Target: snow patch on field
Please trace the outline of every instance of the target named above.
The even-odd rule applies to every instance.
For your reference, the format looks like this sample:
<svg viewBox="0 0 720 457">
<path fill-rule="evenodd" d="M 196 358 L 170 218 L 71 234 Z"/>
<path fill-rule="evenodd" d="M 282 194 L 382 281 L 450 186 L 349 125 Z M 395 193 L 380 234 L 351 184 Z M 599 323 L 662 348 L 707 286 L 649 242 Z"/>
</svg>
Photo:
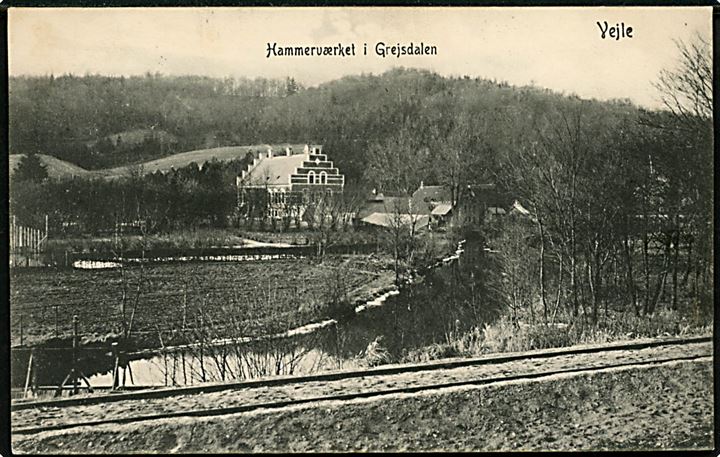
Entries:
<svg viewBox="0 0 720 457">
<path fill-rule="evenodd" d="M 365 303 L 360 305 L 355 308 L 355 313 L 359 313 L 369 308 L 377 307 L 382 306 L 387 299 L 392 296 L 399 295 L 399 290 L 393 289 Z"/>
<path fill-rule="evenodd" d="M 119 258 L 118 260 L 128 263 L 151 263 L 188 262 L 192 261 L 221 262 L 261 261 L 274 260 L 299 259 L 306 258 L 304 256 L 289 254 L 241 254 L 234 255 L 210 255 L 166 257 L 148 258 Z"/>
<path fill-rule="evenodd" d="M 122 265 L 119 262 L 105 261 L 79 260 L 74 262 L 73 263 L 73 267 L 77 269 L 86 269 L 90 270 L 105 269 L 111 269 L 118 268 Z"/>
</svg>

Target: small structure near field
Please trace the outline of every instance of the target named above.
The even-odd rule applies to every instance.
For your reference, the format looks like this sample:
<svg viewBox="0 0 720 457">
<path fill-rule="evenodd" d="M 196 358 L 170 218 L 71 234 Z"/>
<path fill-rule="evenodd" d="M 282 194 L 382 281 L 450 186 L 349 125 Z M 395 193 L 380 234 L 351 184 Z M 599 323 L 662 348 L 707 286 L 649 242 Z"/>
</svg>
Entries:
<svg viewBox="0 0 720 457">
<path fill-rule="evenodd" d="M 371 227 L 391 229 L 394 227 L 405 226 L 411 227 L 415 231 L 427 228 L 430 221 L 430 211 L 426 205 L 417 205 L 412 197 L 402 196 L 385 196 L 381 193 L 374 192 L 365 204 L 363 208 L 358 212 L 358 219 L 361 227 L 371 228 Z"/>
<path fill-rule="evenodd" d="M 516 214 L 522 216 L 528 216 L 530 212 L 517 201 L 510 200 L 508 195 L 498 190 L 494 184 L 472 184 L 458 188 L 453 193 L 450 187 L 445 185 L 433 185 L 427 186 L 421 181 L 420 185 L 411 196 L 385 196 L 381 193 L 373 193 L 358 214 L 359 223 L 364 226 L 389 226 L 393 220 L 399 222 L 402 218 L 392 218 L 393 214 L 406 214 L 405 219 L 412 219 L 419 227 L 431 230 L 442 230 L 446 227 L 458 224 L 462 225 L 479 226 L 487 222 L 501 218 L 508 214 Z"/>
<path fill-rule="evenodd" d="M 451 223 L 452 212 L 454 204 L 451 191 L 447 186 L 439 185 L 425 186 L 422 180 L 419 187 L 412 195 L 412 200 L 414 205 L 419 208 L 426 208 L 429 212 L 430 223 L 433 228 L 443 227 Z"/>
</svg>

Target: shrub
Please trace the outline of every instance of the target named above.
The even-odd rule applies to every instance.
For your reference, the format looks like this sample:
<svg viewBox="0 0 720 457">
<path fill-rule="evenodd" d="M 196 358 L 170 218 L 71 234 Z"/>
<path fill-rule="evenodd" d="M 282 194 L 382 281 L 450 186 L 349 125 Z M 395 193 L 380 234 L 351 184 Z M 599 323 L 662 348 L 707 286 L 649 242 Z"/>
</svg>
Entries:
<svg viewBox="0 0 720 457">
<path fill-rule="evenodd" d="M 391 356 L 385 347 L 381 343 L 383 336 L 377 336 L 367 347 L 363 355 L 362 362 L 365 366 L 372 367 L 389 363 L 391 360 Z"/>
</svg>

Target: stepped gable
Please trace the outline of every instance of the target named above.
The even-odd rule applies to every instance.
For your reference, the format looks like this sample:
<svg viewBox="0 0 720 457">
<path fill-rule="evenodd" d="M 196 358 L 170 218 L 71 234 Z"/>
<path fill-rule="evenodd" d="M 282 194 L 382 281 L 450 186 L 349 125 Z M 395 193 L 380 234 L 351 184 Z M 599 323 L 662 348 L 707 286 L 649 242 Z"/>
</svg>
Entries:
<svg viewBox="0 0 720 457">
<path fill-rule="evenodd" d="M 258 153 L 253 162 L 238 178 L 237 184 L 246 187 L 269 187 L 299 190 L 310 185 L 344 186 L 344 177 L 334 165 L 322 151 L 322 145 L 286 145 L 265 145 L 265 150 Z"/>
</svg>

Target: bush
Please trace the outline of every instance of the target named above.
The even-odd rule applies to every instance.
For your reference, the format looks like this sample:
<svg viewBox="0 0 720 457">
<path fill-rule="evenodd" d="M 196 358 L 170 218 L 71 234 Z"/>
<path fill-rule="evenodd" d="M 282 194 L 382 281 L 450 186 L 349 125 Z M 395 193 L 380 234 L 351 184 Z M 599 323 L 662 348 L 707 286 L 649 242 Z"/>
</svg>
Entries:
<svg viewBox="0 0 720 457">
<path fill-rule="evenodd" d="M 368 367 L 372 367 L 388 363 L 392 360 L 390 354 L 387 350 L 381 343 L 383 336 L 377 336 L 367 347 L 363 355 L 361 362 Z"/>
</svg>

